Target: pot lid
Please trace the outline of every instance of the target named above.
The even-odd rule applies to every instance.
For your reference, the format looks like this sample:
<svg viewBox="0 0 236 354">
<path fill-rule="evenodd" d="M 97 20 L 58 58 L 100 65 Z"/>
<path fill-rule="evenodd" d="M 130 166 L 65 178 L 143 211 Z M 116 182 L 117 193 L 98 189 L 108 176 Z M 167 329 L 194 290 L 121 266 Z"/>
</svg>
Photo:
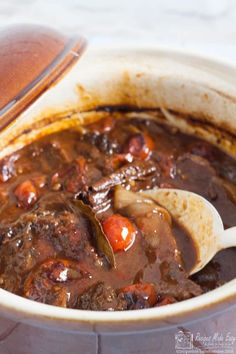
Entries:
<svg viewBox="0 0 236 354">
<path fill-rule="evenodd" d="M 85 40 L 80 37 L 68 37 L 52 29 L 46 27 L 34 25 L 16 25 L 0 32 L 0 128 L 6 127 L 18 115 L 22 112 L 53 84 L 62 78 L 63 74 L 78 60 L 85 47 Z"/>
</svg>

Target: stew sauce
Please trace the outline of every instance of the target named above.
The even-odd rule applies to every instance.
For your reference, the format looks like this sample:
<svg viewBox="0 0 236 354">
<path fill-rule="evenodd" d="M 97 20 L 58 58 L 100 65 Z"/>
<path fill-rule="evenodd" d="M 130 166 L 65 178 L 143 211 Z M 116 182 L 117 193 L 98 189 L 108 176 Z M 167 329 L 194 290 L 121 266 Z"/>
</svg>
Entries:
<svg viewBox="0 0 236 354">
<path fill-rule="evenodd" d="M 65 131 L 45 137 L 0 161 L 0 287 L 14 293 L 36 301 L 63 307 L 92 310 L 127 310 L 161 306 L 194 297 L 220 286 L 236 276 L 236 249 L 229 249 L 221 252 L 200 272 L 192 277 L 188 275 L 196 256 L 194 245 L 185 230 L 172 219 L 168 212 L 156 204 L 140 200 L 138 192 L 155 187 L 164 188 L 179 188 L 195 192 L 208 199 L 218 209 L 226 228 L 236 225 L 236 161 L 208 143 L 158 124 L 151 120 L 129 119 L 114 119 L 110 117 L 88 126 L 85 134 L 73 131 Z"/>
</svg>

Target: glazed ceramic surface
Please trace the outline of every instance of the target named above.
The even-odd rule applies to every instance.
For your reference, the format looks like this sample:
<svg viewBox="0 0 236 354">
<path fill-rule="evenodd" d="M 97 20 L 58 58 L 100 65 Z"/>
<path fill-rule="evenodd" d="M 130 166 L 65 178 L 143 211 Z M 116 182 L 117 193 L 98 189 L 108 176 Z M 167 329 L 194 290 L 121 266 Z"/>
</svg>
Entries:
<svg viewBox="0 0 236 354">
<path fill-rule="evenodd" d="M 4 125 L 0 134 L 0 154 L 1 158 L 29 143 L 42 135 L 69 128 L 83 130 L 83 126 L 96 119 L 100 119 L 109 113 L 102 107 L 111 106 L 123 106 L 130 107 L 130 111 L 126 113 L 127 118 L 135 115 L 152 118 L 164 123 L 176 126 L 185 132 L 199 136 L 216 144 L 232 155 L 236 155 L 236 68 L 218 62 L 183 53 L 169 52 L 154 48 L 95 48 L 89 47 L 70 72 L 65 75 L 11 121 Z M 38 354 L 43 353 L 102 353 L 106 354 L 129 353 L 171 354 L 179 351 L 179 353 L 207 352 L 209 345 L 202 337 L 213 336 L 217 333 L 222 334 L 224 343 L 229 332 L 234 339 L 229 344 L 230 350 L 236 350 L 236 279 L 219 288 L 190 300 L 158 308 L 121 312 L 97 312 L 67 309 L 37 303 L 0 289 L 0 353 Z M 177 347 L 181 338 L 192 347 L 186 348 Z M 211 353 L 218 353 L 214 347 Z"/>
<path fill-rule="evenodd" d="M 56 31 L 41 26 L 31 25 L 16 25 L 0 32 L 0 48 L 1 52 L 0 61 L 0 118 L 0 128 L 3 128 L 9 124 L 29 105 L 46 90 L 58 80 L 78 59 L 83 51 L 85 46 L 85 42 L 82 38 L 77 36 L 69 38 Z"/>
</svg>

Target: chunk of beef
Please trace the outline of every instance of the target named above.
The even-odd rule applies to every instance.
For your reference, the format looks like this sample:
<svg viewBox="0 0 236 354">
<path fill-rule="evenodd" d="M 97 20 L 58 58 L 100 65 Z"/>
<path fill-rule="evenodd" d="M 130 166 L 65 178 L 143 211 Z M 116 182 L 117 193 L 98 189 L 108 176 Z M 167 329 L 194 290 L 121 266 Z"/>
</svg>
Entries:
<svg viewBox="0 0 236 354">
<path fill-rule="evenodd" d="M 88 279 L 91 277 L 88 271 L 83 268 L 80 263 L 71 260 L 55 258 L 56 259 L 50 259 L 44 262 L 32 270 L 27 277 L 24 283 L 23 294 L 24 297 L 37 301 L 63 307 L 69 307 L 75 304 L 75 293 L 70 292 L 71 288 L 70 283 L 80 281 L 83 279 Z"/>
<path fill-rule="evenodd" d="M 127 310 L 127 303 L 122 294 L 117 295 L 114 289 L 108 285 L 102 282 L 98 282 L 98 283 L 94 285 L 84 292 L 78 299 L 77 308 L 87 310 L 107 311 L 122 310 Z"/>
<path fill-rule="evenodd" d="M 198 285 L 194 282 L 189 279 L 186 278 L 181 281 L 172 284 L 165 282 L 161 283 L 158 287 L 157 285 L 158 292 L 162 297 L 169 296 L 173 297 L 176 301 L 180 301 L 187 300 L 187 299 L 201 295 L 203 292 L 200 286 Z"/>
<path fill-rule="evenodd" d="M 83 156 L 78 156 L 75 160 L 68 165 L 63 166 L 61 169 L 54 172 L 50 179 L 50 183 L 51 189 L 56 191 L 60 190 L 64 190 L 71 193 L 75 194 L 84 190 L 88 187 L 87 186 L 94 183 L 102 177 L 101 171 L 97 169 L 93 163 L 88 163 Z"/>
<path fill-rule="evenodd" d="M 208 194 L 208 188 L 212 178 L 216 176 L 216 171 L 206 159 L 202 157 L 193 155 L 186 153 L 178 158 L 176 164 L 177 173 L 176 175 L 175 184 L 177 184 L 179 189 L 180 188 L 185 190 L 189 190 L 202 195 L 204 194 L 205 197 L 208 197 L 207 192 Z"/>
<path fill-rule="evenodd" d="M 178 265 L 178 264 L 172 261 L 164 261 L 161 265 L 161 280 L 157 286 L 157 291 L 161 298 L 168 296 L 173 297 L 176 301 L 180 301 L 188 299 L 202 294 L 203 292 L 200 286 L 188 278 L 187 274 Z"/>
<path fill-rule="evenodd" d="M 0 276 L 3 288 L 15 290 L 15 286 L 20 288 L 20 279 L 23 277 L 38 263 L 44 262 L 47 258 L 54 257 L 58 255 L 79 260 L 85 259 L 93 265 L 101 267 L 105 258 L 99 256 L 91 242 L 91 231 L 89 222 L 83 214 L 78 211 L 75 213 L 69 207 L 69 201 L 59 193 L 53 193 L 41 198 L 32 211 L 22 215 L 14 223 L 1 225 L 0 230 L 0 236 L 1 242 L 0 255 L 1 269 Z M 14 278 L 19 279 L 14 285 Z"/>
<path fill-rule="evenodd" d="M 128 286 L 125 287 L 119 290 L 119 294 L 121 295 L 122 294 L 127 302 L 127 309 L 131 310 L 136 309 L 140 309 L 153 307 L 157 302 L 157 294 L 155 288 L 153 284 L 145 284 L 139 283 L 141 284 L 135 284 Z"/>
</svg>

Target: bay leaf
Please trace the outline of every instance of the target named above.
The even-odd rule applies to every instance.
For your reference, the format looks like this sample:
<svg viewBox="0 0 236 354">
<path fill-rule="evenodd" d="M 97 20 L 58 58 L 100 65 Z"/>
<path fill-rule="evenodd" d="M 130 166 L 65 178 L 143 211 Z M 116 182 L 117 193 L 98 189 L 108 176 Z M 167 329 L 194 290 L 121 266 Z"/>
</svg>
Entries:
<svg viewBox="0 0 236 354">
<path fill-rule="evenodd" d="M 104 254 L 109 263 L 111 267 L 115 268 L 116 266 L 114 253 L 111 245 L 104 232 L 103 231 L 101 224 L 97 218 L 91 207 L 85 204 L 84 203 L 83 201 L 79 200 L 75 200 L 72 202 L 73 206 L 73 207 L 78 208 L 78 210 L 84 214 L 90 222 L 93 228 L 95 240 L 96 245 L 99 251 Z"/>
</svg>

